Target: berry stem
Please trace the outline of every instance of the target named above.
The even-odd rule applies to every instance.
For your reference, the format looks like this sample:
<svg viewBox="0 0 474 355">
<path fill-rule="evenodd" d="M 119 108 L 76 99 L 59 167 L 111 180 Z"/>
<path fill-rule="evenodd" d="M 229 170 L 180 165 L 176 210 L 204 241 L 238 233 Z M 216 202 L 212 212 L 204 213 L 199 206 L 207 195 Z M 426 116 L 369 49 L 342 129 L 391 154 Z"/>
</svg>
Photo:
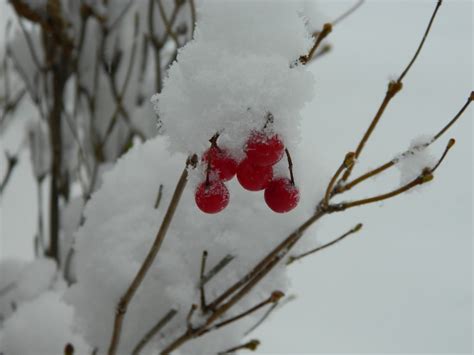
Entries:
<svg viewBox="0 0 474 355">
<path fill-rule="evenodd" d="M 291 184 L 294 186 L 295 185 L 294 178 L 293 169 L 293 165 L 292 161 L 291 156 L 287 148 L 285 148 L 285 152 L 287 157 L 288 163 L 288 168 L 289 168 Z"/>
<path fill-rule="evenodd" d="M 262 130 L 265 130 L 269 125 L 274 123 L 274 117 L 272 113 L 268 112 L 266 117 L 266 121 L 264 125 Z"/>
<path fill-rule="evenodd" d="M 210 144 L 211 142 L 211 147 L 215 147 L 216 148 L 220 151 L 220 150 L 217 144 L 217 140 L 219 136 L 219 133 L 215 133 L 211 138 L 212 139 L 209 139 Z"/>
</svg>

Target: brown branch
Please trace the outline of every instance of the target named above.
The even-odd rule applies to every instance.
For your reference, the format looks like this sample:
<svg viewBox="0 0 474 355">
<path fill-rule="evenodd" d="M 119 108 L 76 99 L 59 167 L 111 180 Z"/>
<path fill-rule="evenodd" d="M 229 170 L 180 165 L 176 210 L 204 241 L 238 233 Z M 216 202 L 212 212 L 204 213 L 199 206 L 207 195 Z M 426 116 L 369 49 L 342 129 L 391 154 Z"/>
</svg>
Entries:
<svg viewBox="0 0 474 355">
<path fill-rule="evenodd" d="M 165 326 L 174 318 L 177 313 L 176 309 L 172 309 L 164 316 L 149 330 L 137 344 L 132 351 L 132 355 L 138 355 L 143 349 L 158 332 L 162 330 L 164 326 Z"/>
<path fill-rule="evenodd" d="M 356 226 L 339 237 L 329 242 L 311 250 L 296 256 L 291 256 L 288 258 L 287 265 L 291 264 L 295 261 L 307 256 L 315 253 L 333 245 L 339 242 L 349 236 L 357 232 L 361 229 L 363 225 L 360 223 L 356 225 Z"/>
<path fill-rule="evenodd" d="M 402 81 L 414 63 L 420 52 L 430 31 L 432 25 L 442 1 L 438 0 L 437 4 L 430 19 L 429 23 L 425 31 L 422 39 L 414 55 L 405 69 L 396 81 L 392 81 L 388 84 L 388 88 L 384 98 L 379 108 L 367 130 L 358 145 L 355 151 L 355 159 L 358 159 L 364 147 L 380 120 L 386 108 L 395 95 L 401 90 L 403 86 Z M 342 178 L 343 182 L 347 181 L 355 164 L 353 166 L 346 170 Z"/>
<path fill-rule="evenodd" d="M 351 189 L 362 182 L 367 180 L 372 177 L 377 175 L 390 168 L 396 165 L 400 158 L 397 157 L 374 169 L 345 184 L 341 184 L 335 187 L 331 194 L 332 195 L 338 194 L 347 191 Z M 454 117 L 436 134 L 435 134 L 431 140 L 416 148 L 423 149 L 428 147 L 435 142 L 446 132 L 455 124 L 469 106 L 474 99 L 474 92 L 471 92 L 470 96 L 465 103 Z M 402 157 L 409 154 L 414 150 L 413 149 L 409 149 L 402 154 Z"/>
<path fill-rule="evenodd" d="M 116 354 L 120 339 L 122 324 L 129 304 L 145 277 L 149 269 L 152 265 L 161 247 L 163 241 L 166 236 L 169 227 L 172 221 L 175 212 L 187 183 L 188 171 L 189 166 L 197 161 L 197 157 L 194 156 L 189 158 L 183 171 L 179 179 L 167 210 L 159 230 L 151 247 L 143 263 L 126 291 L 122 296 L 117 304 L 113 332 L 109 347 L 108 354 L 112 355 Z"/>
<path fill-rule="evenodd" d="M 293 171 L 293 163 L 291 157 L 291 156 L 288 149 L 286 148 L 285 147 L 285 151 L 287 158 L 288 163 L 288 167 L 290 174 L 290 178 L 292 186 L 293 185 L 295 185 L 295 183 Z"/>
<path fill-rule="evenodd" d="M 433 176 L 430 169 L 423 171 L 421 175 L 407 184 L 399 188 L 387 193 L 378 195 L 373 197 L 363 199 L 350 202 L 346 202 L 328 206 L 329 211 L 332 212 L 344 211 L 344 210 L 355 207 L 374 203 L 389 199 L 399 195 L 417 186 L 428 182 L 432 180 Z"/>
</svg>

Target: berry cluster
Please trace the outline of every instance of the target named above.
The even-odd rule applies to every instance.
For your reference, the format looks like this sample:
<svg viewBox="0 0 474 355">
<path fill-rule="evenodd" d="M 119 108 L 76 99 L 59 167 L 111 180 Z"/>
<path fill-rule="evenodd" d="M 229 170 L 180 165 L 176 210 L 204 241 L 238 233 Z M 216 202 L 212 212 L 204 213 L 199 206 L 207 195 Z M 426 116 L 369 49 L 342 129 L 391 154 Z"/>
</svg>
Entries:
<svg viewBox="0 0 474 355">
<path fill-rule="evenodd" d="M 203 154 L 202 161 L 207 164 L 207 172 L 205 181 L 198 185 L 195 194 L 195 200 L 199 209 L 206 213 L 217 213 L 223 210 L 229 203 L 229 192 L 224 182 L 231 180 L 235 175 L 243 188 L 250 191 L 258 191 L 265 190 L 264 199 L 269 208 L 278 213 L 285 213 L 295 208 L 299 201 L 299 191 L 294 183 L 291 160 L 290 156 L 278 134 L 271 134 L 263 131 L 252 131 L 244 147 L 245 157 L 239 164 L 230 154 L 227 149 L 217 146 L 217 134 L 210 141 L 212 146 Z M 281 160 L 286 151 L 288 157 L 291 179 L 282 177 L 274 178 L 273 166 Z"/>
</svg>

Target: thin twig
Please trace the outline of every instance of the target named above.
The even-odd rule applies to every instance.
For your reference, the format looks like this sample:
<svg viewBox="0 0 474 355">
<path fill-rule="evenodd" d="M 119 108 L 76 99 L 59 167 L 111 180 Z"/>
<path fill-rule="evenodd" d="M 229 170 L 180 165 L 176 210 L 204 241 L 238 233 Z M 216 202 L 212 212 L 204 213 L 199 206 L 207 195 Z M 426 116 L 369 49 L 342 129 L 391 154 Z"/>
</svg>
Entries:
<svg viewBox="0 0 474 355">
<path fill-rule="evenodd" d="M 158 209 L 162 198 L 163 188 L 163 184 L 160 184 L 156 200 L 155 199 L 154 209 Z"/>
<path fill-rule="evenodd" d="M 128 305 L 137 291 L 154 261 L 161 247 L 163 241 L 166 236 L 167 232 L 179 203 L 183 192 L 187 184 L 188 170 L 189 165 L 196 161 L 197 157 L 193 156 L 192 158 L 189 158 L 183 171 L 179 179 L 162 223 L 153 243 L 143 263 L 126 291 L 122 296 L 117 304 L 112 337 L 110 343 L 108 353 L 110 355 L 115 355 L 119 344 L 123 321 L 127 310 Z"/>
<path fill-rule="evenodd" d="M 158 332 L 162 330 L 164 326 L 168 324 L 175 316 L 177 314 L 177 310 L 173 309 L 172 309 L 164 316 L 149 330 L 137 344 L 134 348 L 132 352 L 132 355 L 138 355 L 141 351 Z"/>
<path fill-rule="evenodd" d="M 360 223 L 339 237 L 330 242 L 329 242 L 311 250 L 301 254 L 295 256 L 291 256 L 288 258 L 287 265 L 291 264 L 295 261 L 307 256 L 315 253 L 333 245 L 339 242 L 349 236 L 357 232 L 361 229 L 363 225 Z"/>
<path fill-rule="evenodd" d="M 216 355 L 226 355 L 235 353 L 238 350 L 247 349 L 251 351 L 255 351 L 258 347 L 260 345 L 260 341 L 256 339 L 253 339 L 248 342 L 244 344 L 237 346 L 233 347 L 222 352 L 220 352 Z"/>
<path fill-rule="evenodd" d="M 403 71 L 396 81 L 392 81 L 388 84 L 388 88 L 385 96 L 379 108 L 367 130 L 358 145 L 355 151 L 355 159 L 358 159 L 365 145 L 381 118 L 386 108 L 395 95 L 401 90 L 403 86 L 402 81 L 414 63 L 423 46 L 428 35 L 439 8 L 442 4 L 442 0 L 438 0 L 437 4 L 430 19 L 429 23 L 425 31 L 422 39 L 414 55 L 407 66 Z M 342 178 L 343 182 L 347 181 L 355 164 L 353 166 L 346 170 Z"/>
<path fill-rule="evenodd" d="M 451 138 L 448 142 L 442 155 L 438 161 L 432 169 L 431 167 L 431 173 L 434 173 L 443 161 L 447 155 L 450 149 L 454 146 L 455 142 L 456 142 L 454 138 Z"/>
<path fill-rule="evenodd" d="M 211 331 L 218 329 L 241 319 L 250 314 L 255 312 L 261 308 L 269 304 L 276 304 L 283 296 L 284 298 L 284 293 L 280 291 L 274 291 L 268 298 L 247 310 L 231 318 L 218 323 L 210 328 L 208 328 L 204 331 L 199 333 L 201 335 Z"/>
<path fill-rule="evenodd" d="M 207 311 L 207 306 L 205 294 L 205 289 L 203 279 L 204 281 L 204 275 L 206 267 L 206 262 L 208 254 L 208 253 L 205 249 L 202 254 L 201 266 L 200 273 L 200 286 L 199 284 L 200 293 L 201 311 L 202 309 L 204 313 L 205 312 Z"/>
<path fill-rule="evenodd" d="M 200 285 L 204 285 L 208 282 L 215 276 L 231 262 L 235 257 L 235 256 L 228 254 L 224 257 L 224 258 L 219 261 L 210 271 L 205 274 L 200 282 Z"/>
<path fill-rule="evenodd" d="M 358 2 L 330 23 L 334 26 L 345 19 L 346 18 L 356 11 L 364 2 L 364 0 L 359 0 Z"/>
</svg>

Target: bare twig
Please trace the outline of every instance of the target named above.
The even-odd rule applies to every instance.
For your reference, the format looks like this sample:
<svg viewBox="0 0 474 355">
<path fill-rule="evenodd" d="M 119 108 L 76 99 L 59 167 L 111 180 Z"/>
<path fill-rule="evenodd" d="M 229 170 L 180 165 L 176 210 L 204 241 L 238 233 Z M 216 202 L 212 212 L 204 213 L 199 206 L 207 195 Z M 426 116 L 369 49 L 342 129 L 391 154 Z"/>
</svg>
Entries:
<svg viewBox="0 0 474 355">
<path fill-rule="evenodd" d="M 239 350 L 246 349 L 253 351 L 255 351 L 258 347 L 260 345 L 260 341 L 256 339 L 253 339 L 248 342 L 244 344 L 237 346 L 233 347 L 222 352 L 219 352 L 218 355 L 225 355 L 232 354 Z"/>
<path fill-rule="evenodd" d="M 392 81 L 388 84 L 388 88 L 385 96 L 378 110 L 368 128 L 359 143 L 355 151 L 355 159 L 358 159 L 364 147 L 380 120 L 386 108 L 395 95 L 401 90 L 403 86 L 402 81 L 414 63 L 420 52 L 430 31 L 433 22 L 442 3 L 442 0 L 438 0 L 437 4 L 434 10 L 424 34 L 415 53 L 406 67 L 396 81 Z M 342 178 L 343 182 L 347 181 L 355 164 L 346 170 Z"/>
<path fill-rule="evenodd" d="M 7 169 L 5 174 L 1 182 L 0 183 L 0 197 L 1 197 L 3 193 L 5 188 L 8 183 L 15 168 L 17 166 L 18 160 L 17 156 L 13 156 L 8 154 L 9 153 L 5 153 L 7 161 Z"/>
<path fill-rule="evenodd" d="M 157 333 L 161 331 L 175 316 L 178 310 L 172 309 L 164 316 L 149 330 L 137 344 L 132 351 L 132 355 L 138 355 Z"/>
<path fill-rule="evenodd" d="M 188 171 L 188 166 L 197 160 L 197 157 L 193 156 L 188 161 L 179 179 L 162 223 L 153 243 L 144 261 L 136 275 L 126 291 L 122 296 L 117 305 L 115 318 L 113 332 L 109 347 L 108 354 L 112 355 L 116 354 L 120 339 L 122 324 L 129 304 L 145 277 L 161 247 L 163 241 L 166 235 L 184 190 L 187 183 Z"/>
<path fill-rule="evenodd" d="M 225 257 L 219 261 L 207 274 L 205 274 L 200 282 L 200 285 L 204 285 L 208 282 L 223 269 L 235 258 L 235 256 L 228 254 Z"/>
<path fill-rule="evenodd" d="M 333 245 L 339 242 L 350 235 L 351 235 L 357 232 L 361 229 L 363 225 L 360 223 L 353 228 L 339 237 L 330 242 L 329 242 L 307 252 L 300 254 L 296 256 L 291 256 L 288 258 L 287 265 L 291 264 L 295 261 L 324 249 Z"/>
<path fill-rule="evenodd" d="M 157 209 L 158 209 L 162 198 L 163 188 L 163 184 L 160 184 L 156 200 L 155 201 L 154 208 Z"/>
<path fill-rule="evenodd" d="M 399 161 L 398 156 L 382 165 L 356 178 L 351 181 L 344 184 L 341 184 L 335 187 L 331 194 L 338 194 L 351 189 L 355 186 L 365 181 L 374 176 L 375 176 L 392 167 Z M 424 149 L 434 143 L 446 132 L 455 124 L 469 106 L 474 99 L 474 92 L 471 93 L 466 102 L 457 113 L 438 133 L 434 135 L 432 139 L 418 148 Z M 413 149 L 409 149 L 402 154 L 403 157 L 410 153 Z"/>
<path fill-rule="evenodd" d="M 204 312 L 208 311 L 207 310 L 207 305 L 206 301 L 204 284 L 203 279 L 204 281 L 204 275 L 206 267 L 206 262 L 208 254 L 208 253 L 205 249 L 202 254 L 201 266 L 200 273 L 200 285 L 199 283 L 200 294 L 201 310 Z"/>
</svg>

